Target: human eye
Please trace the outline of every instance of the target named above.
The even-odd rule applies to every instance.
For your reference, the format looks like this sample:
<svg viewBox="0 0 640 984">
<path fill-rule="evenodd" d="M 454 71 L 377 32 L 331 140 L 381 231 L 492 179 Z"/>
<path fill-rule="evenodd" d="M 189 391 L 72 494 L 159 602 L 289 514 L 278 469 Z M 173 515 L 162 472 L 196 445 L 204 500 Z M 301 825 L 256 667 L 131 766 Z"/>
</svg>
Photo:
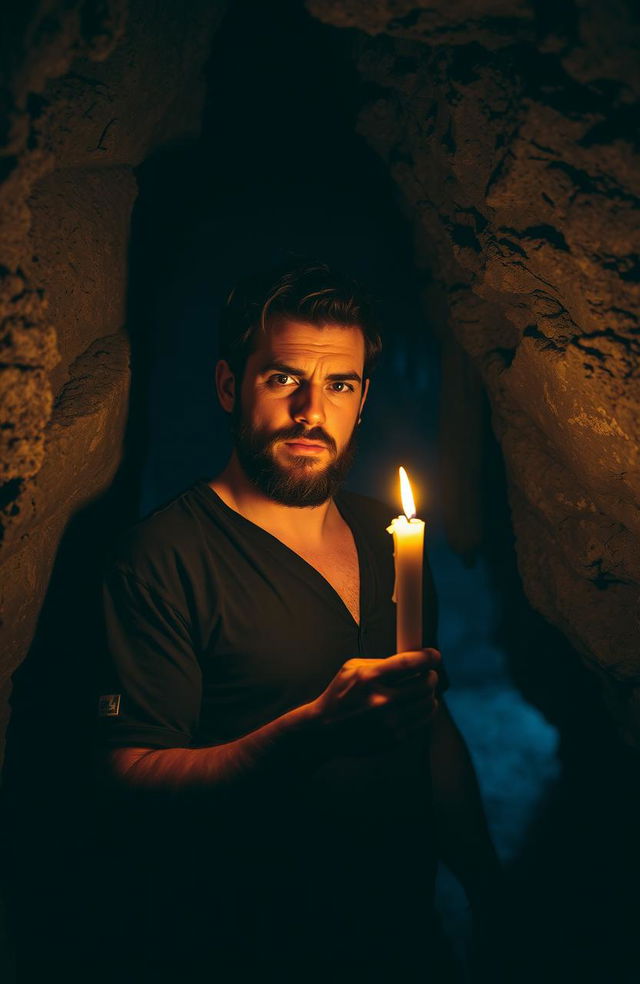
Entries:
<svg viewBox="0 0 640 984">
<path fill-rule="evenodd" d="M 350 383 L 346 381 L 342 380 L 337 380 L 332 383 L 331 386 L 334 392 L 339 393 L 354 392 L 354 386 Z"/>
<path fill-rule="evenodd" d="M 295 379 L 290 374 L 284 373 L 276 373 L 268 377 L 267 384 L 275 388 L 283 387 L 289 385 L 289 381 L 295 383 Z"/>
</svg>

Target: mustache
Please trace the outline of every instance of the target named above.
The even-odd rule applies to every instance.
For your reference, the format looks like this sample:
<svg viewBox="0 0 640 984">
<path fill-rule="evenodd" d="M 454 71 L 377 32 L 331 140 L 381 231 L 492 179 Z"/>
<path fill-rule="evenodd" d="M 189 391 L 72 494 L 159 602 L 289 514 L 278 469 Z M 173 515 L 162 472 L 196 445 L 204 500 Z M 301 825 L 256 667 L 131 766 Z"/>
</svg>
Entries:
<svg viewBox="0 0 640 984">
<path fill-rule="evenodd" d="M 335 441 L 319 426 L 307 431 L 301 423 L 290 427 L 279 430 L 272 435 L 268 446 L 272 447 L 280 441 L 290 441 L 302 438 L 306 440 L 320 442 L 324 444 L 335 454 L 336 448 Z"/>
</svg>

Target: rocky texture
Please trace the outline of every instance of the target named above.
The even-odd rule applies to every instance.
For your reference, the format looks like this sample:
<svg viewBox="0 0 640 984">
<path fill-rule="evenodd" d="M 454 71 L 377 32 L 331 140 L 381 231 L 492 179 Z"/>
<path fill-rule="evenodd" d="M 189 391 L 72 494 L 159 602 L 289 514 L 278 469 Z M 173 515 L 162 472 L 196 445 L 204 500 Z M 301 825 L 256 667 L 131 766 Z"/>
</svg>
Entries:
<svg viewBox="0 0 640 984">
<path fill-rule="evenodd" d="M 97 597 L 102 555 L 114 531 L 128 521 L 134 490 L 133 469 L 123 467 L 124 448 L 129 446 L 130 340 L 140 330 L 128 302 L 127 279 L 130 218 L 137 191 L 134 169 L 157 148 L 197 132 L 203 95 L 202 72 L 212 31 L 224 7 L 222 0 L 154 3 L 150 0 L 55 0 L 25 4 L 15 1 L 3 12 L 0 150 L 0 594 L 3 645 L 0 660 L 0 759 L 4 754 L 5 724 L 10 716 L 2 789 L 3 859 L 12 925 L 11 946 L 0 926 L 0 977 L 40 980 L 58 966 L 68 968 L 69 954 L 82 949 L 95 927 L 79 925 L 78 898 L 88 898 L 89 886 L 81 883 L 80 869 L 96 867 L 85 844 L 95 821 L 87 812 L 95 689 Z"/>
<path fill-rule="evenodd" d="M 88 169 L 80 178 L 76 169 L 65 169 L 48 176 L 38 183 L 30 198 L 32 221 L 30 235 L 32 248 L 22 267 L 29 281 L 46 283 L 49 311 L 55 320 L 60 361 L 48 379 L 55 394 L 64 386 L 71 363 L 82 353 L 93 338 L 108 334 L 124 325 L 126 317 L 127 251 L 130 217 L 137 190 L 132 168 L 123 166 Z"/>
<path fill-rule="evenodd" d="M 96 340 L 70 367 L 69 378 L 58 399 L 55 412 L 47 431 L 47 451 L 44 464 L 22 495 L 12 532 L 17 542 L 10 561 L 11 576 L 3 582 L 3 609 L 11 614 L 10 632 L 6 633 L 0 679 L 1 692 L 9 693 L 10 675 L 22 659 L 30 644 L 35 625 L 34 615 L 39 611 L 47 589 L 58 544 L 70 517 L 87 505 L 112 481 L 122 457 L 122 444 L 126 421 L 129 380 L 129 353 L 127 339 L 121 334 Z"/>
<path fill-rule="evenodd" d="M 2 86 L 3 126 L 0 132 L 0 568 L 3 639 L 0 685 L 7 695 L 11 676 L 29 648 L 61 536 L 76 513 L 107 491 L 122 460 L 129 384 L 128 337 L 136 325 L 127 325 L 127 257 L 131 211 L 136 195 L 135 169 L 154 149 L 197 132 L 204 91 L 202 73 L 212 32 L 224 9 L 223 1 L 198 0 L 187 7 L 175 0 L 158 5 L 148 0 L 60 1 L 51 3 L 11 4 L 2 32 Z"/>
<path fill-rule="evenodd" d="M 387 162 L 404 205 L 415 224 L 417 261 L 435 272 L 425 296 L 431 318 L 443 340 L 449 367 L 468 381 L 445 379 L 445 391 L 470 398 L 466 415 L 478 406 L 474 372 L 482 379 L 491 403 L 493 425 L 504 452 L 520 571 L 531 604 L 563 631 L 601 681 L 608 704 L 626 740 L 640 746 L 640 163 L 637 151 L 638 102 L 640 94 L 639 21 L 631 2 L 605 3 L 601 0 L 555 5 L 517 0 L 499 0 L 488 4 L 378 0 L 308 0 L 309 11 L 324 21 L 365 32 L 358 44 L 358 66 L 372 94 L 360 117 L 360 131 Z M 466 514 L 462 495 L 448 518 L 453 539 L 461 551 L 477 546 L 478 524 Z M 451 444 L 456 434 L 449 427 L 449 472 L 465 468 Z"/>
</svg>

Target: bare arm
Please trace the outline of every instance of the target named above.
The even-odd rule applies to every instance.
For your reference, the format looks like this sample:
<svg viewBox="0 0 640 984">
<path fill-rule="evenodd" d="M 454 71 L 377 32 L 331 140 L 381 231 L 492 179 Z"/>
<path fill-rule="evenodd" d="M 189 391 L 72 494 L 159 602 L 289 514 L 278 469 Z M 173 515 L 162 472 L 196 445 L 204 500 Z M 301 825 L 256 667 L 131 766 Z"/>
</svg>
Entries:
<svg viewBox="0 0 640 984">
<path fill-rule="evenodd" d="M 132 788 L 175 792 L 237 788 L 282 777 L 292 780 L 304 775 L 337 752 L 359 754 L 392 743 L 425 726 L 433 713 L 437 675 L 433 668 L 439 664 L 440 656 L 436 650 L 420 650 L 395 655 L 383 660 L 348 660 L 324 692 L 313 701 L 294 709 L 247 735 L 229 743 L 211 747 L 158 749 L 128 747 L 112 750 L 109 755 L 109 767 L 114 779 Z M 396 685 L 409 675 L 409 682 Z"/>
<path fill-rule="evenodd" d="M 108 757 L 110 771 L 113 777 L 124 785 L 140 789 L 161 790 L 166 792 L 193 791 L 234 786 L 258 773 L 265 779 L 288 771 L 293 774 L 296 769 L 309 769 L 322 761 L 321 750 L 314 738 L 314 710 L 312 705 L 303 705 L 235 741 L 212 747 L 154 749 L 138 747 L 124 747 L 111 750 Z"/>
<path fill-rule="evenodd" d="M 489 834 L 476 776 L 466 744 L 450 715 L 443 701 L 431 723 L 431 763 L 434 805 L 441 858 L 458 878 L 462 884 L 473 908 L 478 912 L 493 902 L 499 890 L 500 876 L 500 865 Z"/>
</svg>

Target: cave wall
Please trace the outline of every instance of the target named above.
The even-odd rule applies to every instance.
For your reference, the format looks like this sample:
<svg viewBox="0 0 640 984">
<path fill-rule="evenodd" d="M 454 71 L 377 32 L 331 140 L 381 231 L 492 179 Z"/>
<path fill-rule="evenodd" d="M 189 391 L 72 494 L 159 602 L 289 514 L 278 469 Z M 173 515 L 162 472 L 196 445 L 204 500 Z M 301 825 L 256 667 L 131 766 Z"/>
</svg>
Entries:
<svg viewBox="0 0 640 984">
<path fill-rule="evenodd" d="M 486 3 L 402 0 L 306 0 L 310 14 L 337 27 L 357 29 L 354 48 L 367 93 L 358 129 L 387 163 L 403 206 L 414 223 L 417 262 L 435 273 L 424 299 L 429 319 L 442 338 L 445 355 L 445 471 L 464 478 L 466 462 L 475 474 L 479 466 L 472 436 L 478 429 L 475 374 L 482 382 L 491 403 L 492 424 L 504 454 L 520 574 L 531 605 L 563 632 L 601 682 L 606 703 L 626 741 L 640 746 L 640 177 L 637 147 L 640 86 L 640 22 L 632 2 L 593 0 L 559 3 L 500 0 Z M 481 532 L 464 495 L 448 506 L 451 542 L 461 551 L 475 547 Z M 451 424 L 465 402 L 466 432 Z"/>
<path fill-rule="evenodd" d="M 213 30 L 223 14 L 223 0 L 197 0 L 187 6 L 177 1 L 117 0 L 83 2 L 9 4 L 2 33 L 2 99 L 4 125 L 0 134 L 0 345 L 0 581 L 3 643 L 0 664 L 0 733 L 4 733 L 11 676 L 29 649 L 63 532 L 76 513 L 107 491 L 121 463 L 126 430 L 130 371 L 129 340 L 137 327 L 127 323 L 127 272 L 130 219 L 137 191 L 134 169 L 157 148 L 197 133 L 204 90 L 202 75 Z"/>
</svg>

